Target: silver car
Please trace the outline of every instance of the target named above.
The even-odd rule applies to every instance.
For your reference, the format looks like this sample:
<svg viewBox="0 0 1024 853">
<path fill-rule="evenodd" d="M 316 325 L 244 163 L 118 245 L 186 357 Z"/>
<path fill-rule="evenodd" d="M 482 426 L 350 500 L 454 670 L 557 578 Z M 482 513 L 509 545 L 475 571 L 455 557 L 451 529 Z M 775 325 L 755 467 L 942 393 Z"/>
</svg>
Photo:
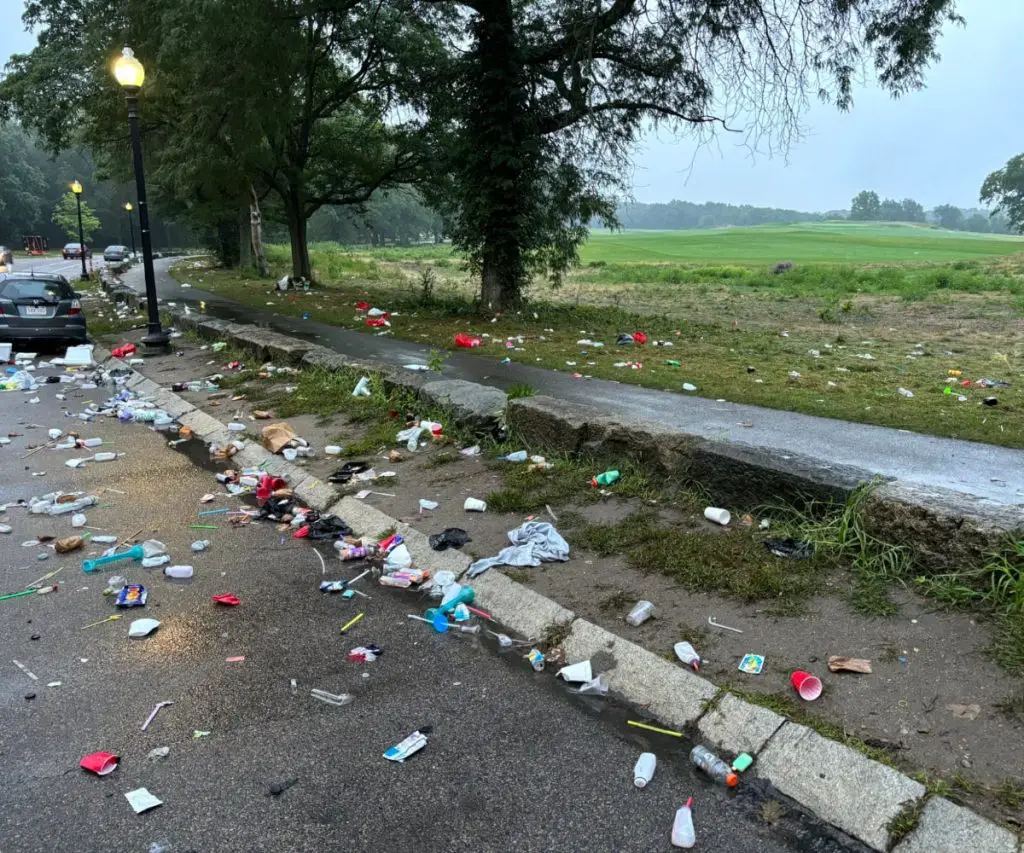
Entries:
<svg viewBox="0 0 1024 853">
<path fill-rule="evenodd" d="M 103 261 L 108 262 L 119 263 L 128 259 L 130 255 L 130 250 L 127 246 L 119 245 L 110 245 L 104 250 L 103 257 Z"/>
<path fill-rule="evenodd" d="M 53 274 L 27 273 L 0 273 L 0 341 L 20 343 L 50 340 L 82 344 L 88 340 L 85 317 L 82 312 L 79 296 L 64 276 Z"/>
</svg>

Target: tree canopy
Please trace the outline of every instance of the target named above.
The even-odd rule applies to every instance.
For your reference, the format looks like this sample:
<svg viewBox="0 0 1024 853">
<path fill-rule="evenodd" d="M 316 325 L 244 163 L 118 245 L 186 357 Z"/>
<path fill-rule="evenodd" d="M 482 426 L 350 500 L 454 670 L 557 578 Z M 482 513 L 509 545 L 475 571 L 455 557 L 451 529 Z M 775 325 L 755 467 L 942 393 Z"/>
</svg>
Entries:
<svg viewBox="0 0 1024 853">
<path fill-rule="evenodd" d="M 1019 233 L 1024 233 L 1024 153 L 1010 159 L 1003 168 L 990 174 L 983 183 L 980 194 L 980 201 L 985 204 L 994 204 L 994 212 L 1006 216 L 1010 228 Z"/>
<path fill-rule="evenodd" d="M 100 227 L 100 221 L 86 201 L 78 201 L 74 193 L 68 191 L 60 197 L 53 210 L 51 219 L 64 233 L 72 241 L 77 242 L 80 236 L 79 227 L 79 203 L 81 218 L 81 237 L 87 244 L 91 242 L 93 235 Z"/>
<path fill-rule="evenodd" d="M 535 275 L 559 282 L 595 219 L 613 225 L 635 142 L 651 126 L 704 138 L 734 131 L 750 146 L 784 151 L 802 132 L 800 117 L 813 93 L 845 110 L 853 104 L 853 83 L 867 70 L 894 95 L 920 87 L 944 24 L 960 21 L 950 0 L 613 0 L 228 0 L 32 0 L 24 17 L 40 38 L 30 55 L 14 57 L 0 88 L 0 114 L 16 117 L 56 152 L 80 142 L 92 150 L 106 173 L 124 179 L 130 172 L 123 104 L 106 64 L 127 43 L 148 68 L 141 113 L 154 208 L 237 237 L 252 198 L 289 230 L 295 274 L 308 275 L 307 220 L 323 206 L 362 208 L 380 190 L 414 185 L 445 220 L 445 229 L 481 276 L 481 305 L 494 311 L 517 304 Z"/>
</svg>

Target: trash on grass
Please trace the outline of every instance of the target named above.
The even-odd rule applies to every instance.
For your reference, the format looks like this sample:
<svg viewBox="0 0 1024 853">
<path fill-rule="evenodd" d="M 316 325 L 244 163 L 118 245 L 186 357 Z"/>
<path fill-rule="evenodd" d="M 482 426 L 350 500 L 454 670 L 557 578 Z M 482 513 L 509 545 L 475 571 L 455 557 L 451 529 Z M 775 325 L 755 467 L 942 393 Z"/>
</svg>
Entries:
<svg viewBox="0 0 1024 853">
<path fill-rule="evenodd" d="M 749 674 L 760 674 L 763 668 L 765 660 L 764 656 L 749 653 L 744 655 L 740 662 L 738 667 L 739 671 Z"/>
<path fill-rule="evenodd" d="M 472 540 L 466 531 L 460 528 L 446 528 L 441 533 L 430 535 L 428 539 L 431 548 L 436 551 L 443 551 L 449 548 L 459 548 Z"/>
<path fill-rule="evenodd" d="M 830 671 L 835 672 L 849 672 L 865 674 L 872 674 L 872 664 L 870 660 L 853 658 L 842 656 L 833 655 L 828 658 L 827 664 Z"/>
<path fill-rule="evenodd" d="M 591 478 L 591 485 L 595 487 L 602 486 L 611 486 L 620 479 L 621 475 L 618 470 L 609 470 Z"/>
<path fill-rule="evenodd" d="M 811 558 L 814 553 L 814 543 L 807 541 L 801 541 L 791 538 L 773 538 L 764 540 L 763 544 L 768 551 L 777 557 L 803 560 Z"/>
<path fill-rule="evenodd" d="M 526 523 L 506 534 L 511 544 L 494 557 L 484 558 L 473 563 L 468 570 L 468 577 L 475 577 L 493 566 L 506 565 L 522 567 L 526 566 L 537 567 L 543 562 L 567 561 L 569 557 L 569 545 L 550 523 L 533 521 Z"/>
<path fill-rule="evenodd" d="M 679 660 L 694 670 L 698 672 L 701 662 L 701 658 L 694 648 L 689 642 L 682 641 L 674 644 L 674 651 Z"/>
<path fill-rule="evenodd" d="M 642 600 L 636 603 L 625 618 L 626 623 L 636 628 L 655 614 L 655 608 L 652 602 L 646 600 Z"/>
<path fill-rule="evenodd" d="M 290 442 L 298 437 L 293 428 L 286 422 L 279 422 L 279 423 L 268 425 L 262 429 L 262 445 L 268 452 L 276 454 L 281 452 Z"/>
<path fill-rule="evenodd" d="M 727 526 L 731 520 L 731 513 L 726 509 L 709 506 L 704 509 L 704 517 L 708 520 L 723 526 Z"/>
<path fill-rule="evenodd" d="M 823 690 L 822 682 L 817 677 L 810 673 L 802 670 L 797 670 L 792 673 L 790 677 L 790 683 L 804 701 L 813 701 L 820 697 Z"/>
</svg>

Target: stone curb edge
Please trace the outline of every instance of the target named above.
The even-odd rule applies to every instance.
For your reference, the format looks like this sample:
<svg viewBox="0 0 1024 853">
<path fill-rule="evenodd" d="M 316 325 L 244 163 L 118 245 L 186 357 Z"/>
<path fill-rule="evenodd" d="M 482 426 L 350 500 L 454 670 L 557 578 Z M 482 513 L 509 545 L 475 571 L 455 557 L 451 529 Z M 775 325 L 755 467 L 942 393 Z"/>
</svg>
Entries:
<svg viewBox="0 0 1024 853">
<path fill-rule="evenodd" d="M 493 570 L 473 580 L 479 601 L 501 624 L 526 637 L 541 638 L 554 628 L 566 631 L 561 644 L 569 661 L 600 657 L 612 665 L 602 668 L 611 690 L 633 705 L 646 708 L 660 722 L 681 729 L 695 726 L 701 737 L 719 749 L 736 754 L 746 751 L 757 759 L 751 771 L 811 813 L 881 853 L 890 849 L 889 822 L 911 805 L 923 805 L 917 826 L 891 853 L 957 853 L 967 849 L 996 853 L 1024 853 L 1024 839 L 967 809 L 942 798 L 927 796 L 924 786 L 897 771 L 760 706 L 748 703 L 685 669 L 576 615 L 556 602 Z M 413 553 L 431 553 L 431 569 L 463 575 L 471 560 L 457 551 L 432 552 L 423 533 L 354 498 L 340 497 L 338 491 L 251 442 L 236 456 L 244 465 L 259 466 L 292 482 L 297 496 L 311 507 L 338 515 L 362 536 L 393 528 L 405 537 Z M 207 444 L 230 439 L 228 427 L 109 354 L 101 363 L 130 370 L 129 388 L 150 396 Z"/>
<path fill-rule="evenodd" d="M 462 423 L 486 431 L 503 422 L 539 444 L 572 453 L 587 451 L 613 456 L 631 453 L 661 475 L 688 478 L 707 490 L 712 501 L 723 506 L 744 506 L 779 500 L 846 501 L 857 487 L 872 480 L 869 471 L 840 466 L 824 466 L 819 460 L 742 445 L 711 441 L 641 418 L 609 417 L 591 406 L 574 404 L 541 395 L 509 401 L 505 393 L 490 386 L 401 370 L 392 365 L 346 356 L 334 350 L 253 325 L 236 323 L 164 306 L 177 325 L 209 340 L 225 339 L 259 357 L 304 367 L 373 371 L 383 376 L 386 386 L 402 388 L 430 401 L 448 407 Z M 874 535 L 911 546 L 924 568 L 942 570 L 979 559 L 1016 531 L 1024 531 L 1024 517 L 1017 506 L 996 506 L 975 496 L 941 489 L 926 489 L 890 479 L 877 484 L 865 505 L 865 520 Z"/>
</svg>

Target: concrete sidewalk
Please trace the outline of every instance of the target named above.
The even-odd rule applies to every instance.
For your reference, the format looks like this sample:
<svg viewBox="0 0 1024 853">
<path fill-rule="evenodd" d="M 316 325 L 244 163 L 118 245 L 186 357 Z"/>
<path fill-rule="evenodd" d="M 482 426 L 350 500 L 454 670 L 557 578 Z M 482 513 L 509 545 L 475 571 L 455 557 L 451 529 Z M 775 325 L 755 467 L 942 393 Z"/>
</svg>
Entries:
<svg viewBox="0 0 1024 853">
<path fill-rule="evenodd" d="M 789 453 L 815 464 L 824 473 L 840 469 L 866 482 L 878 475 L 918 488 L 957 492 L 995 507 L 1024 507 L 1024 451 L 788 412 L 646 389 L 604 380 L 574 381 L 566 374 L 515 363 L 503 365 L 482 357 L 455 352 L 444 366 L 444 378 L 467 380 L 504 389 L 519 383 L 529 384 L 541 394 L 603 410 L 608 415 L 634 418 L 638 415 L 693 435 L 771 454 L 784 461 Z M 425 362 L 431 348 L 390 337 L 380 337 L 281 315 L 245 305 L 196 288 L 183 288 L 167 273 L 173 259 L 161 259 L 156 262 L 158 293 L 163 300 L 195 306 L 204 301 L 206 315 L 232 321 L 254 323 L 317 343 L 354 358 L 368 358 L 398 366 L 414 361 Z M 141 269 L 134 268 L 124 282 L 141 293 L 144 289 Z"/>
</svg>

